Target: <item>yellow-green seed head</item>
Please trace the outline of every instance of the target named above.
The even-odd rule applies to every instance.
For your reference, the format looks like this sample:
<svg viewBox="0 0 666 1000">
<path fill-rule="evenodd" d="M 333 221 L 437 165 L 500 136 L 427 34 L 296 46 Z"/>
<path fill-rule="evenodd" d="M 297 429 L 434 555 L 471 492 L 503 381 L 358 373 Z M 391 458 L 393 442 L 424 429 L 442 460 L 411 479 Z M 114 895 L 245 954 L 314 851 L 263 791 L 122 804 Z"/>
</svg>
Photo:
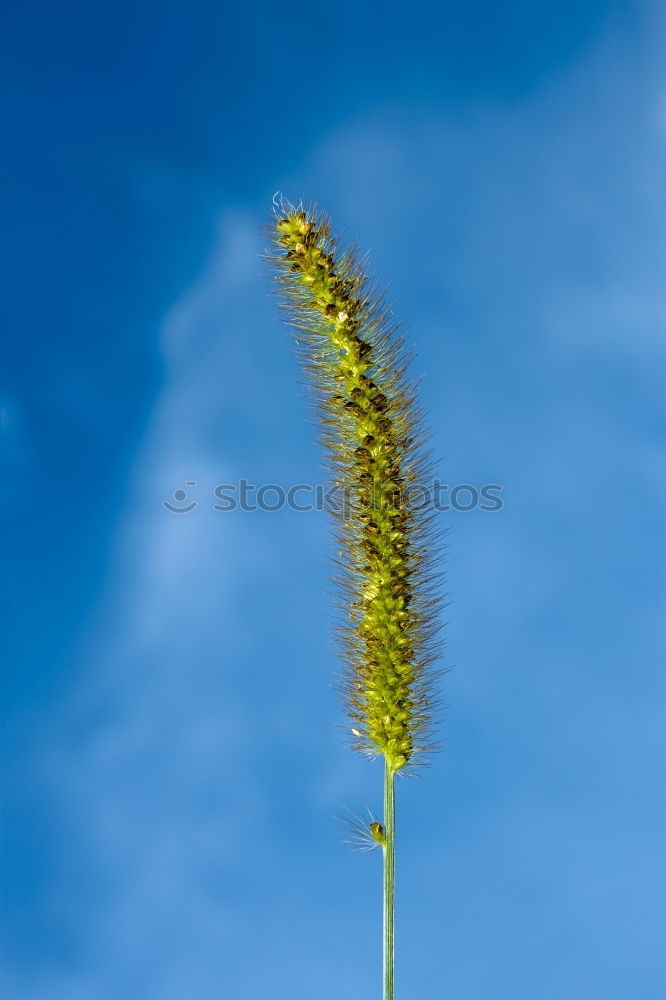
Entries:
<svg viewBox="0 0 666 1000">
<path fill-rule="evenodd" d="M 275 269 L 283 306 L 287 308 L 290 323 L 297 331 L 307 373 L 316 397 L 332 479 L 344 499 L 343 508 L 331 510 L 337 522 L 340 605 L 344 617 L 339 630 L 346 667 L 343 690 L 356 747 L 374 756 L 383 755 L 393 773 L 415 761 L 415 754 L 429 748 L 434 697 L 431 665 L 435 657 L 439 599 L 432 569 L 437 552 L 429 529 L 433 512 L 410 506 L 409 491 L 426 484 L 429 467 L 414 386 L 409 382 L 403 340 L 380 297 L 372 290 L 365 270 L 353 251 L 339 249 L 325 215 L 282 203 L 270 230 L 274 251 L 268 256 Z"/>
</svg>

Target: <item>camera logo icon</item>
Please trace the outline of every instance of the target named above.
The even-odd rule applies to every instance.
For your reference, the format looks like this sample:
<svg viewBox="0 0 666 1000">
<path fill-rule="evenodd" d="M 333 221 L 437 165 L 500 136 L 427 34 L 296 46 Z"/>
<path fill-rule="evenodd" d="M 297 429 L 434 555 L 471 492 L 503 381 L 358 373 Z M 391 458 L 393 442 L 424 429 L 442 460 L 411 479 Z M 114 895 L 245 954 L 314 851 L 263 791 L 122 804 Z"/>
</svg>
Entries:
<svg viewBox="0 0 666 1000">
<path fill-rule="evenodd" d="M 163 501 L 163 506 L 172 513 L 186 513 L 191 511 L 199 505 L 196 500 L 186 503 L 188 495 L 185 489 L 180 488 L 175 490 L 172 496 L 172 502 L 168 500 Z M 185 487 L 197 487 L 197 481 L 189 481 L 185 483 Z"/>
</svg>

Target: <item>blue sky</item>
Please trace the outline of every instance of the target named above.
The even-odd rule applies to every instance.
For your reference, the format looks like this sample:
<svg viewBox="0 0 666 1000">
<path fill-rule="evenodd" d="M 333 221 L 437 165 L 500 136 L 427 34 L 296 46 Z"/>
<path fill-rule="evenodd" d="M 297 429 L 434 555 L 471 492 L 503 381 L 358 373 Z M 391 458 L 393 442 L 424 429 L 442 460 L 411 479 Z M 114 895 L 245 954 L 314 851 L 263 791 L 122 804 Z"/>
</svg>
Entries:
<svg viewBox="0 0 666 1000">
<path fill-rule="evenodd" d="M 3 386 L 6 545 L 4 694 L 3 995 L 12 1000 L 79 1000 L 374 996 L 379 986 L 379 858 L 349 853 L 333 816 L 380 802 L 380 771 L 345 750 L 329 632 L 328 529 L 321 513 L 214 511 L 218 483 L 318 482 L 322 472 L 296 363 L 267 288 L 261 229 L 274 191 L 316 199 L 370 255 L 412 337 L 442 477 L 447 483 L 502 483 L 504 509 L 441 515 L 449 533 L 444 749 L 426 774 L 399 787 L 398 996 L 476 1000 L 652 1000 L 664 994 L 664 544 L 663 393 L 666 93 L 663 12 L 658 4 L 595 2 L 412 4 L 409 8 L 365 3 L 322 11 L 300 3 L 230 10 L 204 0 L 190 4 L 21 4 L 5 14 L 6 184 Z M 162 504 L 188 482 L 196 510 L 172 515 Z"/>
</svg>

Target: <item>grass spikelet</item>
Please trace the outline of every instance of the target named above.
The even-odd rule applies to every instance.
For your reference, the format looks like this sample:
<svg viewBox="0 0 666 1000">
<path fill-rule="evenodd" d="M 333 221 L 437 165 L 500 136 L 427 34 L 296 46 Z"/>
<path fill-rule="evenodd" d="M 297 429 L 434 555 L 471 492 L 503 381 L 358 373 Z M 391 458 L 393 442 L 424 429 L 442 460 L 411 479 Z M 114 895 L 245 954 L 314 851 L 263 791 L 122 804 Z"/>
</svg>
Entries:
<svg viewBox="0 0 666 1000">
<path fill-rule="evenodd" d="M 339 818 L 346 826 L 349 836 L 344 842 L 349 845 L 355 850 L 361 852 L 368 852 L 385 846 L 385 834 L 383 825 L 371 811 L 366 806 L 367 818 L 359 815 L 347 809 L 348 815 Z"/>
<path fill-rule="evenodd" d="M 281 303 L 294 330 L 309 383 L 313 391 L 332 483 L 341 502 L 329 510 L 335 519 L 340 619 L 338 632 L 344 661 L 343 691 L 354 747 L 371 756 L 385 758 L 384 823 L 375 822 L 358 831 L 365 846 L 380 845 L 384 855 L 384 998 L 393 999 L 394 775 L 423 761 L 432 744 L 434 693 L 433 663 L 438 653 L 437 636 L 440 598 L 435 570 L 438 551 L 432 524 L 435 511 L 423 500 L 432 476 L 416 388 L 408 373 L 410 360 L 401 331 L 354 248 L 341 247 L 326 216 L 314 207 L 293 206 L 280 198 L 269 231 L 273 249 L 266 255 L 273 267 Z"/>
</svg>

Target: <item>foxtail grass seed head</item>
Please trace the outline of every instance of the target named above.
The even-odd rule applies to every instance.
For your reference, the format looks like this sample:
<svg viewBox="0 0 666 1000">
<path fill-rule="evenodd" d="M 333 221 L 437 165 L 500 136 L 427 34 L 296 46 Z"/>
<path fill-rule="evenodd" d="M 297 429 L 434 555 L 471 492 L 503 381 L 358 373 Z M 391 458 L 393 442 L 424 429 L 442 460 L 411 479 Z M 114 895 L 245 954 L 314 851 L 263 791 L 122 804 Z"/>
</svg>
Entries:
<svg viewBox="0 0 666 1000">
<path fill-rule="evenodd" d="M 430 749 L 435 698 L 432 665 L 438 652 L 436 640 L 440 600 L 435 569 L 437 547 L 432 528 L 433 512 L 409 501 L 429 477 L 430 463 L 415 387 L 408 375 L 409 358 L 402 335 L 382 297 L 371 283 L 364 262 L 352 248 L 340 248 L 326 216 L 313 207 L 294 206 L 280 199 L 270 226 L 272 248 L 267 257 L 273 266 L 279 295 L 297 339 L 318 410 L 332 482 L 348 503 L 331 511 L 336 521 L 338 588 L 341 617 L 338 631 L 345 664 L 343 691 L 355 747 L 371 756 L 383 756 L 391 774 L 423 760 L 424 751 Z M 377 844 L 383 844 L 384 828 L 373 822 L 368 833 Z"/>
</svg>

